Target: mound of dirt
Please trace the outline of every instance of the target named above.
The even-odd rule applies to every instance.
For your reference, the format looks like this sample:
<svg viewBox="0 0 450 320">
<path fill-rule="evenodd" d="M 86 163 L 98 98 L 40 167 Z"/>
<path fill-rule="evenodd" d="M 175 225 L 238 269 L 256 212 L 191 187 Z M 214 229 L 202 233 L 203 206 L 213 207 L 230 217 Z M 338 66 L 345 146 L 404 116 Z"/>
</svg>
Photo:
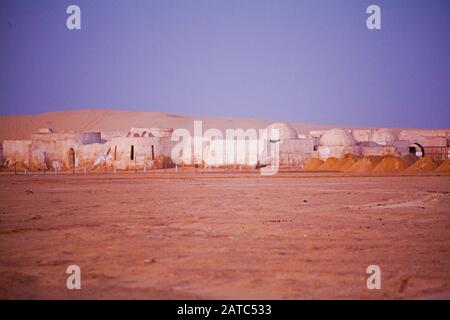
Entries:
<svg viewBox="0 0 450 320">
<path fill-rule="evenodd" d="M 347 158 L 345 162 L 341 165 L 340 166 L 339 170 L 344 171 L 348 171 L 348 169 L 357 163 L 360 159 L 360 158 L 352 156 L 351 156 Z"/>
<path fill-rule="evenodd" d="M 381 156 L 366 156 L 362 158 L 345 170 L 345 171 L 352 172 L 369 172 L 371 171 L 382 161 L 383 157 Z"/>
<path fill-rule="evenodd" d="M 441 165 L 439 165 L 435 171 L 438 172 L 450 172 L 450 159 L 445 160 Z"/>
<path fill-rule="evenodd" d="M 304 167 L 305 170 L 315 170 L 317 169 L 324 164 L 324 161 L 318 158 L 310 158 L 306 163 Z"/>
<path fill-rule="evenodd" d="M 421 171 L 434 171 L 438 166 L 433 160 L 433 159 L 426 157 L 422 157 L 413 164 L 406 169 L 406 171 L 412 172 Z"/>
<path fill-rule="evenodd" d="M 398 157 L 392 156 L 385 156 L 387 157 L 383 157 L 383 159 L 373 170 L 373 172 L 390 172 L 401 171 L 407 168 L 407 165 L 403 159 Z"/>
<path fill-rule="evenodd" d="M 335 170 L 333 169 L 339 161 L 339 159 L 333 157 L 329 157 L 319 168 L 318 166 L 318 170 Z"/>
<path fill-rule="evenodd" d="M 320 170 L 329 170 L 344 171 L 358 161 L 358 158 L 352 155 L 353 154 L 348 154 L 344 156 L 344 157 L 340 159 L 332 157 L 328 158 L 321 166 L 316 169 Z"/>
<path fill-rule="evenodd" d="M 402 157 L 403 160 L 408 167 L 412 165 L 417 162 L 420 158 L 413 154 L 409 154 L 407 155 Z"/>
</svg>

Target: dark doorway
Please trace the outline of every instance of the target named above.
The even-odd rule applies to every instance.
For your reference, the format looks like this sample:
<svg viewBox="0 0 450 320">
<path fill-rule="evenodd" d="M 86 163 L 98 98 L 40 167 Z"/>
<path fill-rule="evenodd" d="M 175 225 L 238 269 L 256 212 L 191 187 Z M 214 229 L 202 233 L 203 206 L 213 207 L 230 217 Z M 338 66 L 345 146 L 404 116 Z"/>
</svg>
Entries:
<svg viewBox="0 0 450 320">
<path fill-rule="evenodd" d="M 154 145 L 151 145 L 151 159 L 154 160 L 155 159 L 154 150 Z"/>
<path fill-rule="evenodd" d="M 409 146 L 409 153 L 416 156 L 420 157 L 424 157 L 425 155 L 424 149 L 421 145 L 417 143 L 414 143 Z"/>
<path fill-rule="evenodd" d="M 133 160 L 134 160 L 134 145 L 131 146 L 130 159 Z"/>
<path fill-rule="evenodd" d="M 117 146 L 115 146 L 114 151 L 114 161 L 117 160 Z"/>
</svg>

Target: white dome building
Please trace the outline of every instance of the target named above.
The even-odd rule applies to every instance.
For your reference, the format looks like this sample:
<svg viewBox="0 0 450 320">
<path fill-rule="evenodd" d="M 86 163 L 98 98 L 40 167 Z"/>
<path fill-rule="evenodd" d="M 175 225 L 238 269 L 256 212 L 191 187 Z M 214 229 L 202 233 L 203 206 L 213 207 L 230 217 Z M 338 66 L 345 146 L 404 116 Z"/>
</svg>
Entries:
<svg viewBox="0 0 450 320">
<path fill-rule="evenodd" d="M 329 130 L 322 135 L 319 142 L 318 152 L 321 159 L 325 160 L 331 157 L 340 158 L 344 157 L 347 154 L 352 154 L 358 156 L 362 153 L 359 146 L 357 146 L 356 141 L 351 133 L 344 129 L 340 128 L 335 128 L 330 130 Z"/>
<path fill-rule="evenodd" d="M 287 140 L 294 140 L 298 139 L 298 134 L 297 132 L 291 125 L 284 123 L 277 122 L 270 125 L 266 128 L 267 130 L 268 137 L 272 140 L 278 140 L 282 141 Z M 274 130 L 278 130 L 279 135 L 277 139 Z"/>
<path fill-rule="evenodd" d="M 372 135 L 371 141 L 384 146 L 389 146 L 393 145 L 394 142 L 398 140 L 394 133 L 389 129 L 385 128 L 381 128 L 381 129 L 376 130 Z"/>
<path fill-rule="evenodd" d="M 322 136 L 320 139 L 320 145 L 323 146 L 355 146 L 356 142 L 352 135 L 346 130 L 344 129 L 339 128 L 335 128 L 328 131 L 324 134 Z"/>
</svg>

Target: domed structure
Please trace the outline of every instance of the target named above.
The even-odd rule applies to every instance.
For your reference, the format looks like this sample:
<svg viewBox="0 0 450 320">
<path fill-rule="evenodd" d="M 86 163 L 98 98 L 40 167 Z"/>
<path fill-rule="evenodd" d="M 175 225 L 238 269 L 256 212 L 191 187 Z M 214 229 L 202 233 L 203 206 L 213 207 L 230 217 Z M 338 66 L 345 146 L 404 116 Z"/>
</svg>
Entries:
<svg viewBox="0 0 450 320">
<path fill-rule="evenodd" d="M 291 140 L 298 139 L 298 134 L 296 130 L 291 126 L 285 123 L 283 123 L 277 122 L 270 125 L 265 129 L 267 129 L 267 133 L 269 138 L 274 140 L 278 140 L 278 139 L 282 141 L 285 140 Z M 271 130 L 273 129 L 278 130 L 279 134 L 278 138 L 276 139 L 275 133 Z"/>
<path fill-rule="evenodd" d="M 335 128 L 335 129 L 328 130 L 320 139 L 320 145 L 323 146 L 355 146 L 356 142 L 352 135 L 346 130 L 344 129 L 339 128 Z"/>
<path fill-rule="evenodd" d="M 393 142 L 397 140 L 397 138 L 391 130 L 386 128 L 382 128 L 377 130 L 373 133 L 371 141 L 372 141 L 380 145 L 392 145 Z"/>
</svg>

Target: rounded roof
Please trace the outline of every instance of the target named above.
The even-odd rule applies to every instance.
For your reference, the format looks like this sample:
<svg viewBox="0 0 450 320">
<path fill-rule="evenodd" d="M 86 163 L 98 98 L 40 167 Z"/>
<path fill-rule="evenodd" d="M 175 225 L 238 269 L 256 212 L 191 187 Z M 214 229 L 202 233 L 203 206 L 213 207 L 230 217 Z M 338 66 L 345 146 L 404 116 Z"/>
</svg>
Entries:
<svg viewBox="0 0 450 320">
<path fill-rule="evenodd" d="M 389 129 L 385 128 L 382 128 L 377 130 L 372 134 L 372 138 L 371 141 L 375 142 L 381 145 L 391 145 L 392 143 L 393 142 L 397 140 L 397 138 L 393 132 Z"/>
<path fill-rule="evenodd" d="M 334 128 L 324 133 L 320 139 L 320 145 L 325 146 L 352 146 L 356 145 L 356 142 L 352 135 L 346 130 L 341 128 Z"/>
<path fill-rule="evenodd" d="M 268 137 L 271 139 L 287 140 L 298 139 L 298 134 L 296 130 L 290 125 L 285 123 L 277 122 L 278 123 L 273 123 L 266 128 L 267 130 Z M 271 130 L 278 130 L 279 135 L 277 139 L 275 132 Z"/>
</svg>

